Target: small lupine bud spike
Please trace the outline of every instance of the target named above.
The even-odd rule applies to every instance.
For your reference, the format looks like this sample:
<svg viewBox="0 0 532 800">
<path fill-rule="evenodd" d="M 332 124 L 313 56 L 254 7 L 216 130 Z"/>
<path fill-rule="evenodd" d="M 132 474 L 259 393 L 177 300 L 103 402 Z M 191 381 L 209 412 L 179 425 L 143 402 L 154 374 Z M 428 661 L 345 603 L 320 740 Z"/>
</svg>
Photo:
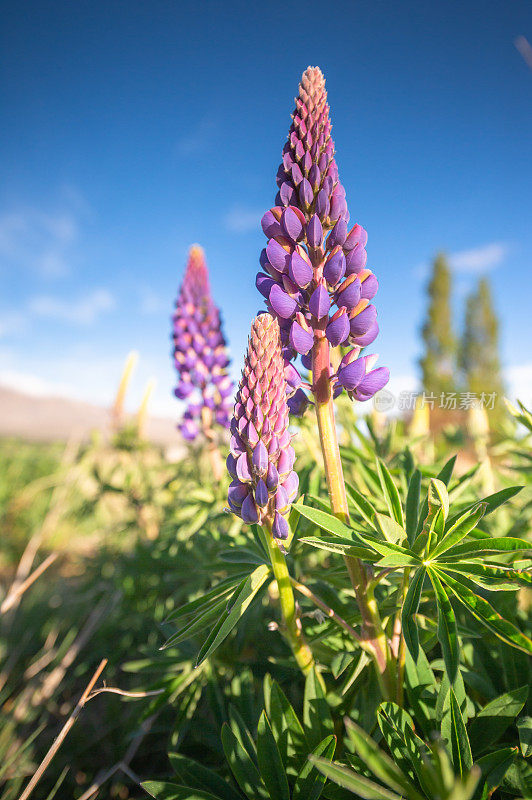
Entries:
<svg viewBox="0 0 532 800">
<path fill-rule="evenodd" d="M 190 248 L 188 263 L 177 301 L 173 321 L 174 364 L 178 373 L 178 382 L 174 393 L 180 400 L 194 396 L 202 402 L 190 402 L 184 415 L 180 428 L 182 435 L 189 440 L 195 439 L 204 427 L 204 409 L 213 422 L 229 428 L 229 407 L 227 399 L 232 392 L 232 385 L 227 369 L 230 363 L 222 330 L 220 315 L 213 301 L 210 291 L 207 266 L 202 248 L 195 244 Z"/>
<path fill-rule="evenodd" d="M 228 498 L 230 509 L 248 523 L 258 523 L 267 527 L 279 538 L 287 537 L 288 526 L 283 516 L 289 512 L 291 503 L 297 495 L 297 478 L 290 478 L 288 489 L 283 484 L 293 472 L 295 453 L 290 444 L 291 438 L 288 428 L 289 417 L 287 401 L 286 365 L 284 360 L 279 322 L 269 314 L 261 314 L 253 321 L 242 375 L 234 407 L 232 446 L 239 449 L 242 445 L 244 450 L 236 459 L 230 454 L 227 463 L 233 478 Z M 297 371 L 288 365 L 289 370 Z"/>
</svg>

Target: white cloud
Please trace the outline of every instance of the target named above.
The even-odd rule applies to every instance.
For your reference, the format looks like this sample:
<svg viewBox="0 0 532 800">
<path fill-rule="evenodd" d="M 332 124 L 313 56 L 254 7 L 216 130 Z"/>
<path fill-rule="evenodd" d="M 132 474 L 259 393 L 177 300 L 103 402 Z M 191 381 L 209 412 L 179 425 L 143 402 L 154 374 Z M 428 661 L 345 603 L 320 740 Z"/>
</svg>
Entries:
<svg viewBox="0 0 532 800">
<path fill-rule="evenodd" d="M 70 272 L 69 260 L 70 249 L 78 237 L 78 224 L 71 212 L 47 213 L 31 208 L 17 211 L 11 211 L 0 215 L 0 267 L 8 268 L 14 266 L 35 271 L 46 278 L 62 277 Z"/>
<path fill-rule="evenodd" d="M 507 243 L 501 242 L 493 242 L 474 248 L 453 253 L 449 255 L 449 262 L 452 269 L 457 272 L 474 274 L 478 274 L 493 269 L 498 266 L 504 261 L 508 254 L 510 249 Z"/>
<path fill-rule="evenodd" d="M 115 306 L 115 300 L 108 290 L 99 288 L 77 301 L 69 301 L 50 296 L 40 296 L 30 299 L 28 306 L 30 314 L 44 318 L 53 319 L 81 325 L 91 325 L 102 313 L 112 310 Z"/>
<path fill-rule="evenodd" d="M 264 212 L 263 210 L 252 209 L 236 206 L 225 215 L 224 220 L 225 225 L 228 230 L 235 233 L 246 233 L 253 230 L 261 231 L 260 222 Z"/>
</svg>

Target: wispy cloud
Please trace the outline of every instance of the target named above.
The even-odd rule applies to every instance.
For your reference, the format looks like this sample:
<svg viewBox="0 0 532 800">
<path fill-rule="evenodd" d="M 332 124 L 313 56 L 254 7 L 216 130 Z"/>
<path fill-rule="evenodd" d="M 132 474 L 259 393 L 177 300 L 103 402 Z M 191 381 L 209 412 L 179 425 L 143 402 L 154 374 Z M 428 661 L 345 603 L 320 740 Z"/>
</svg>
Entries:
<svg viewBox="0 0 532 800">
<path fill-rule="evenodd" d="M 508 244 L 503 242 L 493 242 L 474 248 L 449 254 L 449 263 L 454 271 L 462 273 L 478 274 L 493 269 L 502 263 L 508 255 L 510 249 Z"/>
<path fill-rule="evenodd" d="M 14 267 L 28 269 L 35 271 L 45 278 L 53 278 L 62 277 L 70 272 L 69 256 L 71 248 L 78 236 L 78 226 L 75 216 L 69 212 L 47 213 L 34 209 L 10 211 L 0 215 L 0 267 Z"/>
<path fill-rule="evenodd" d="M 31 299 L 28 304 L 28 309 L 31 315 L 81 325 L 91 325 L 103 313 L 110 311 L 115 307 L 115 299 L 108 290 L 100 288 L 75 301 L 70 301 L 51 296 L 38 296 Z"/>
<path fill-rule="evenodd" d="M 230 232 L 237 233 L 246 233 L 255 230 L 260 230 L 260 222 L 265 210 L 254 209 L 240 206 L 235 206 L 224 216 L 224 222 L 225 226 Z"/>
</svg>

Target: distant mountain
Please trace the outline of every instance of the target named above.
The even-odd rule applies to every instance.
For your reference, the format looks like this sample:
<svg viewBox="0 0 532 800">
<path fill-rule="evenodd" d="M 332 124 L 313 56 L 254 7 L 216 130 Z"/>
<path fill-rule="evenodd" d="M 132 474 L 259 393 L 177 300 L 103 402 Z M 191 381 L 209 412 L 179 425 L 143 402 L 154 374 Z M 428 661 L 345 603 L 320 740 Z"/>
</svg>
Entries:
<svg viewBox="0 0 532 800">
<path fill-rule="evenodd" d="M 0 385 L 0 436 L 16 436 L 35 441 L 57 441 L 66 440 L 73 435 L 86 439 L 95 428 L 105 432 L 110 431 L 110 414 L 108 409 L 84 402 L 62 397 L 45 397 L 28 395 Z M 147 438 L 157 444 L 169 449 L 181 449 L 182 441 L 176 429 L 176 421 L 168 419 L 149 417 L 147 427 Z"/>
</svg>

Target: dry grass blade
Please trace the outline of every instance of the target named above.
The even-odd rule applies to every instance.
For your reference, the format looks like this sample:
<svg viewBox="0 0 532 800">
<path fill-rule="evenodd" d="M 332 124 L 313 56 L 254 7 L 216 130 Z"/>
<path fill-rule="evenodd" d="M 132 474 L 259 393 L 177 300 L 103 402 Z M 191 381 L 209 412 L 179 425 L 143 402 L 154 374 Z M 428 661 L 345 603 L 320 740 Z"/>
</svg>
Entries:
<svg viewBox="0 0 532 800">
<path fill-rule="evenodd" d="M 4 614 L 17 604 L 20 598 L 27 590 L 45 571 L 57 559 L 58 553 L 52 553 L 23 581 L 16 585 L 14 584 L 0 606 L 0 614 Z"/>
</svg>

